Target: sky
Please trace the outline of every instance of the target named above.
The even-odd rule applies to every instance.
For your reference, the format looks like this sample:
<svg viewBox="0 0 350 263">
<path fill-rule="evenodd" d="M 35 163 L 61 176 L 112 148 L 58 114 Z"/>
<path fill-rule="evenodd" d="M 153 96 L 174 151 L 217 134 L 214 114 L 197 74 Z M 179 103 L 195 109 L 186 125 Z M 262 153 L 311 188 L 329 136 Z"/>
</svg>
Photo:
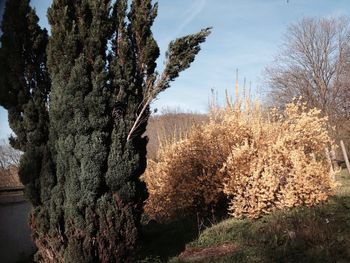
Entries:
<svg viewBox="0 0 350 263">
<path fill-rule="evenodd" d="M 349 0 L 175 0 L 158 0 L 159 6 L 158 16 L 153 27 L 153 33 L 161 51 L 161 55 L 158 61 L 158 70 L 161 71 L 163 64 L 165 52 L 170 41 L 182 36 L 193 33 L 209 26 L 213 27 L 212 34 L 208 37 L 194 63 L 173 82 L 170 88 L 163 92 L 151 106 L 160 110 L 168 108 L 173 109 L 178 108 L 184 111 L 203 113 L 207 111 L 212 88 L 218 93 L 219 98 L 223 99 L 226 89 L 233 92 L 237 68 L 239 72 L 239 81 L 242 85 L 244 77 L 251 85 L 253 94 L 258 95 L 263 86 L 264 80 L 263 72 L 265 67 L 272 63 L 274 57 L 280 50 L 287 27 L 292 23 L 296 23 L 304 17 L 337 16 L 350 16 L 350 9 Z M 46 16 L 47 8 L 51 5 L 51 0 L 31 0 L 31 5 L 35 8 L 40 19 L 40 26 L 49 28 Z M 11 132 L 8 123 L 6 111 L 0 107 L 0 139 L 8 137 Z M 0 0 L 0 9 L 1 3 L 5 0 Z"/>
</svg>

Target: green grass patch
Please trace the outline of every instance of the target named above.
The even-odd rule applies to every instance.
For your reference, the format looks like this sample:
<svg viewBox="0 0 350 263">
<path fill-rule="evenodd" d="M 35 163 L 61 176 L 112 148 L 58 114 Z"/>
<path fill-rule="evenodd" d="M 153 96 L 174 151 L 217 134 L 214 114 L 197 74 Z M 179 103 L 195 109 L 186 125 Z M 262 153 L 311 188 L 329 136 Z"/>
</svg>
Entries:
<svg viewBox="0 0 350 263">
<path fill-rule="evenodd" d="M 195 220 L 181 221 L 166 225 L 154 223 L 145 227 L 144 243 L 139 253 L 139 262 L 189 262 L 176 257 L 186 248 L 205 249 L 227 243 L 237 245 L 237 250 L 229 255 L 219 257 L 211 256 L 206 259 L 197 262 L 220 262 L 224 263 L 239 262 L 315 262 L 350 262 L 350 176 L 344 169 L 336 178 L 342 185 L 339 189 L 337 195 L 331 198 L 325 203 L 310 208 L 306 207 L 301 207 L 288 210 L 278 211 L 256 220 L 229 218 L 204 230 L 198 235 L 198 229 Z"/>
<path fill-rule="evenodd" d="M 341 185 L 338 191 L 337 196 L 350 196 L 350 176 L 347 170 L 345 169 L 343 169 L 336 177 L 336 179 Z"/>
<path fill-rule="evenodd" d="M 350 175 L 343 170 L 336 178 L 342 185 L 339 189 L 338 194 L 325 203 L 309 208 L 305 207 L 301 207 L 289 210 L 278 211 L 257 220 L 239 220 L 231 218 L 226 220 L 207 229 L 194 241 L 188 244 L 188 247 L 205 248 L 205 247 L 216 246 L 221 243 L 228 242 L 234 243 L 239 249 L 231 255 L 218 258 L 212 257 L 200 262 L 316 262 L 350 262 Z M 187 262 L 182 261 L 178 258 L 173 258 L 170 262 Z"/>
</svg>

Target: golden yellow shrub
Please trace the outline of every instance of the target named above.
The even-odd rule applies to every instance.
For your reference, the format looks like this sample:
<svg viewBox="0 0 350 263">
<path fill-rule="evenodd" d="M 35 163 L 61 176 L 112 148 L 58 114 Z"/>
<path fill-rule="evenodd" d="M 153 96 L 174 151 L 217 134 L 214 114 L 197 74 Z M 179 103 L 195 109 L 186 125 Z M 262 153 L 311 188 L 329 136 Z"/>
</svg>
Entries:
<svg viewBox="0 0 350 263">
<path fill-rule="evenodd" d="M 329 165 L 323 157 L 325 147 L 332 143 L 328 133 L 327 118 L 319 116 L 320 112 L 316 109 L 308 110 L 302 102 L 295 102 L 286 105 L 284 112 L 279 115 L 276 111 L 272 113 L 272 120 L 266 122 L 263 118 L 259 117 L 262 125 L 256 126 L 257 122 L 246 123 L 252 131 L 251 141 L 245 140 L 244 144 L 233 149 L 224 165 L 221 171 L 226 179 L 224 183 L 224 192 L 230 199 L 229 213 L 237 217 L 245 216 L 250 217 L 257 217 L 264 213 L 268 213 L 277 208 L 285 208 L 303 205 L 313 205 L 325 200 L 332 194 L 335 185 L 331 178 Z"/>
<path fill-rule="evenodd" d="M 149 197 L 145 205 L 145 212 L 152 218 L 160 220 L 171 218 L 178 214 L 194 210 L 198 211 L 202 208 L 215 204 L 222 192 L 223 185 L 218 172 L 223 162 L 223 156 L 217 153 L 216 144 L 212 144 L 210 148 L 206 146 L 208 134 L 204 133 L 202 127 L 198 127 L 191 132 L 188 138 L 179 141 L 172 144 L 161 147 L 158 153 L 158 162 L 149 161 L 147 170 L 143 176 L 148 188 L 149 193 Z"/>
<path fill-rule="evenodd" d="M 329 165 L 323 156 L 325 147 L 332 143 L 327 131 L 328 119 L 320 116 L 319 110 L 307 110 L 304 104 L 297 101 L 287 105 L 282 113 L 274 110 L 264 118 L 258 103 L 253 107 L 249 106 L 242 110 L 236 105 L 210 111 L 210 122 L 192 129 L 184 139 L 161 148 L 158 154 L 158 163 L 150 162 L 144 178 L 149 190 L 150 195 L 145 205 L 145 211 L 150 217 L 158 219 L 165 219 L 173 217 L 180 213 L 197 211 L 215 206 L 223 195 L 229 200 L 229 214 L 238 217 L 257 217 L 264 213 L 268 213 L 274 210 L 302 205 L 312 205 L 325 200 L 332 194 L 335 185 L 331 178 Z"/>
</svg>

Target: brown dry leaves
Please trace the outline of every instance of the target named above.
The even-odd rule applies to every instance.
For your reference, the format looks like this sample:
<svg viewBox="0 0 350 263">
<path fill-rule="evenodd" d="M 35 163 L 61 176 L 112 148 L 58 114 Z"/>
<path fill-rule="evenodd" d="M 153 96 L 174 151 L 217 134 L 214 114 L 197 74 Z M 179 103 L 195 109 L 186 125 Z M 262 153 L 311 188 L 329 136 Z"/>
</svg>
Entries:
<svg viewBox="0 0 350 263">
<path fill-rule="evenodd" d="M 174 143 L 163 146 L 158 153 L 158 163 L 150 162 L 147 170 L 143 177 L 147 184 L 150 195 L 145 205 L 145 211 L 152 218 L 162 220 L 176 217 L 179 213 L 203 210 L 214 207 L 224 195 L 229 201 L 229 213 L 236 217 L 249 217 L 254 218 L 277 209 L 287 208 L 302 205 L 310 206 L 326 200 L 334 192 L 335 184 L 331 178 L 329 165 L 324 156 L 324 148 L 332 144 L 327 128 L 328 123 L 327 118 L 320 117 L 320 113 L 317 109 L 307 110 L 304 104 L 297 101 L 286 105 L 285 109 L 281 114 L 274 110 L 265 118 L 258 104 L 242 110 L 232 106 L 212 111 L 210 123 L 201 126 L 197 126 L 189 132 L 186 138 Z"/>
</svg>

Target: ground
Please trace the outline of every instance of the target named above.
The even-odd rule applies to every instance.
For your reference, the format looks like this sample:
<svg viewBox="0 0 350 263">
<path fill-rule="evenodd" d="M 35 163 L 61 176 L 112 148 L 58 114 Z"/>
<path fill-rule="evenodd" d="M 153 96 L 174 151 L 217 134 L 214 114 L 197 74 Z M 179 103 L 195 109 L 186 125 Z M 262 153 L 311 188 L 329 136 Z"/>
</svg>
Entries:
<svg viewBox="0 0 350 263">
<path fill-rule="evenodd" d="M 303 207 L 286 211 L 279 211 L 256 220 L 241 220 L 229 218 L 217 223 L 209 220 L 204 229 L 198 225 L 197 218 L 188 218 L 166 224 L 162 224 L 152 221 L 143 226 L 142 244 L 137 254 L 137 262 L 141 263 L 182 262 L 219 262 L 223 263 L 240 262 L 316 262 L 350 262 L 350 176 L 344 169 L 336 178 L 341 184 L 336 195 L 325 203 L 311 208 Z"/>
<path fill-rule="evenodd" d="M 139 262 L 220 262 L 224 263 L 239 262 L 342 262 L 350 262 L 350 176 L 344 169 L 336 178 L 342 184 L 339 188 L 336 195 L 323 204 L 311 208 L 305 207 L 296 208 L 286 211 L 279 211 L 256 220 L 241 220 L 230 218 L 213 225 L 202 231 L 198 231 L 198 228 L 194 220 L 181 221 L 166 225 L 161 225 L 154 222 L 145 227 L 143 248 L 139 253 Z"/>
</svg>

